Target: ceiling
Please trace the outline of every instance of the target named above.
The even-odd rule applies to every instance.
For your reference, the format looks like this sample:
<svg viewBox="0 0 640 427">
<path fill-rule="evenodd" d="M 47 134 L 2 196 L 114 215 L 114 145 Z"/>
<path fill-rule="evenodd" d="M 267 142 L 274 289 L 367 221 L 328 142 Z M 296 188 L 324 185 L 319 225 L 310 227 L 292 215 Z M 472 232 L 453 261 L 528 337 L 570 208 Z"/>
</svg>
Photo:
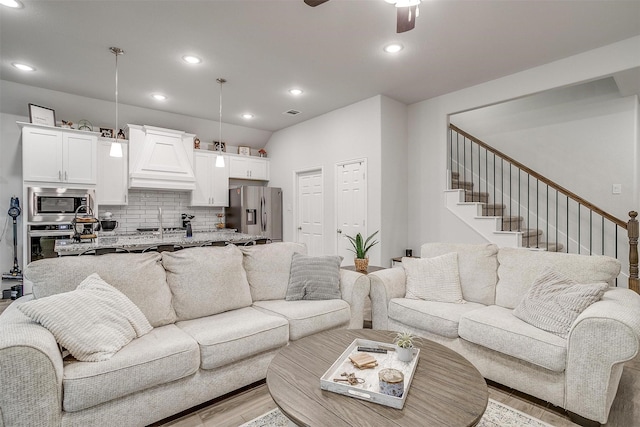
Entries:
<svg viewBox="0 0 640 427">
<path fill-rule="evenodd" d="M 23 9 L 0 8 L 0 76 L 3 80 L 110 101 L 114 100 L 115 56 L 107 49 L 112 45 L 126 50 L 119 60 L 119 99 L 121 103 L 217 121 L 220 97 L 217 77 L 225 77 L 223 121 L 272 132 L 378 94 L 409 104 L 491 80 L 640 34 L 640 0 L 584 1 L 427 0 L 422 3 L 414 30 L 399 35 L 395 32 L 396 10 L 382 0 L 333 0 L 312 9 L 301 0 L 119 1 L 88 0 L 80 1 L 23 1 Z M 391 42 L 401 42 L 405 49 L 396 54 L 383 53 L 383 46 Z M 36 72 L 22 72 L 11 66 L 15 61 L 35 66 Z M 202 58 L 202 64 L 188 65 L 181 58 L 187 53 Z M 168 95 L 167 101 L 157 102 L 149 95 L 159 92 Z M 296 98 L 287 92 L 289 88 L 300 87 L 305 92 Z M 247 111 L 256 116 L 248 122 L 239 116 Z M 290 108 L 301 112 L 294 116 L 282 114 Z"/>
</svg>

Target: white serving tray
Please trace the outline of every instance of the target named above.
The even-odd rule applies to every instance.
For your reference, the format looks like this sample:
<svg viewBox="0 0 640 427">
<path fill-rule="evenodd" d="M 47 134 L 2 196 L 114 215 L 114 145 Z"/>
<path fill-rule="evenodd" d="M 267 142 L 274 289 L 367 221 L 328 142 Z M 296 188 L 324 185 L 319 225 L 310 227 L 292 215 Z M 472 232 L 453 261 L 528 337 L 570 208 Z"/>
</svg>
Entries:
<svg viewBox="0 0 640 427">
<path fill-rule="evenodd" d="M 372 369 L 358 369 L 349 361 L 349 356 L 360 353 L 356 347 L 379 347 L 394 348 L 393 344 L 361 339 L 355 339 L 339 357 L 320 379 L 321 389 L 395 408 L 402 409 L 406 400 L 419 358 L 420 349 L 414 349 L 414 356 L 411 362 L 398 361 L 396 351 L 389 351 L 385 353 L 368 353 L 378 360 L 378 366 Z M 379 382 L 378 373 L 384 368 L 392 368 L 401 371 L 404 375 L 404 391 L 402 397 L 396 397 L 383 394 L 379 392 Z M 333 378 L 341 378 L 342 372 L 354 373 L 356 377 L 365 379 L 364 384 L 351 385 L 346 382 L 334 382 Z"/>
</svg>

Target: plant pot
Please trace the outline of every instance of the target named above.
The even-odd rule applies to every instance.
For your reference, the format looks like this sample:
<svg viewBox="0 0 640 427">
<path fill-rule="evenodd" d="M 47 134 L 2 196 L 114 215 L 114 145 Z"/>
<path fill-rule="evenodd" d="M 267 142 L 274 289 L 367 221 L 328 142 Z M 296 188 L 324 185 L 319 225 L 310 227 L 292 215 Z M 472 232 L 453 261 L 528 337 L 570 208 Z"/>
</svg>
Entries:
<svg viewBox="0 0 640 427">
<path fill-rule="evenodd" d="M 367 272 L 368 266 L 368 262 L 369 262 L 368 258 L 362 259 L 355 258 L 354 261 L 356 271 L 363 272 Z"/>
<path fill-rule="evenodd" d="M 396 346 L 396 351 L 398 360 L 405 362 L 409 362 L 413 359 L 414 351 L 413 347 L 408 348 L 404 348 Z"/>
</svg>

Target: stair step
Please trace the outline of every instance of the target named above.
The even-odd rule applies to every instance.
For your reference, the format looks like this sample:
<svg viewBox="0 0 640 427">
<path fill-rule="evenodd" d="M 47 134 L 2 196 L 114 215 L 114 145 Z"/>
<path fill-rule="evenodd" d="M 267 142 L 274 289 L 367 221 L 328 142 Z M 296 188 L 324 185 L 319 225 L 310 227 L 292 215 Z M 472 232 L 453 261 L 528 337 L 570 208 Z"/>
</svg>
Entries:
<svg viewBox="0 0 640 427">
<path fill-rule="evenodd" d="M 562 251 L 564 247 L 562 243 L 541 242 L 536 246 L 531 245 L 529 246 L 523 246 L 529 249 L 535 250 L 539 250 L 553 252 L 560 252 Z"/>
<path fill-rule="evenodd" d="M 506 205 L 502 204 L 491 204 L 487 203 L 482 206 L 482 215 L 485 216 L 503 216 L 506 208 Z"/>
<path fill-rule="evenodd" d="M 475 202 L 488 203 L 489 193 L 485 192 L 476 192 L 465 190 L 465 202 Z"/>
<path fill-rule="evenodd" d="M 453 172 L 452 170 L 451 174 L 452 180 L 457 180 L 459 179 L 459 175 L 461 175 L 457 172 Z"/>
<path fill-rule="evenodd" d="M 457 189 L 472 190 L 474 185 L 474 183 L 470 181 L 460 181 L 456 179 L 452 179 L 451 186 L 452 189 Z"/>
<path fill-rule="evenodd" d="M 521 227 L 522 222 L 524 218 L 520 216 L 502 216 L 502 226 L 501 231 L 518 231 Z"/>
</svg>

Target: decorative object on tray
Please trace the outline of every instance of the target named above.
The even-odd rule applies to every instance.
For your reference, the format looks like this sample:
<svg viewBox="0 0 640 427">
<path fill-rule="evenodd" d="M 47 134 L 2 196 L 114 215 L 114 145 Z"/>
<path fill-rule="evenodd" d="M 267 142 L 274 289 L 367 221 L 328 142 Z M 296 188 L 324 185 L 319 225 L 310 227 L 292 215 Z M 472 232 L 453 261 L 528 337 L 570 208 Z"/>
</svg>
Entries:
<svg viewBox="0 0 640 427">
<path fill-rule="evenodd" d="M 399 361 L 396 349 L 392 349 L 392 344 L 357 338 L 352 342 L 320 379 L 321 389 L 383 405 L 399 409 L 403 408 L 412 381 L 419 361 L 420 348 L 414 348 L 415 356 L 408 362 Z M 385 378 L 388 384 L 392 384 L 397 375 L 388 377 L 380 374 L 386 370 L 396 371 L 400 373 L 403 379 L 402 385 L 389 386 L 392 390 L 398 387 L 402 387 L 402 392 L 396 391 L 389 391 L 385 394 L 381 385 L 381 378 Z M 376 364 L 368 369 L 359 369 L 354 360 L 359 361 L 374 360 Z"/>
<path fill-rule="evenodd" d="M 396 397 L 402 397 L 404 390 L 404 374 L 400 371 L 396 369 L 387 368 L 380 371 L 378 375 L 379 379 L 379 385 L 380 393 Z"/>
<path fill-rule="evenodd" d="M 379 242 L 375 240 L 370 243 L 373 238 L 379 231 L 379 230 L 372 234 L 364 241 L 361 233 L 357 233 L 356 237 L 345 235 L 351 244 L 354 249 L 348 249 L 353 252 L 356 256 L 354 260 L 354 263 L 356 267 L 356 271 L 362 272 L 366 272 L 368 267 L 368 259 L 367 254 L 370 249 Z"/>
<path fill-rule="evenodd" d="M 44 125 L 49 126 L 56 126 L 55 114 L 55 110 L 45 107 L 29 103 L 29 112 L 30 122 L 34 124 Z"/>
<path fill-rule="evenodd" d="M 349 359 L 354 366 L 359 369 L 370 369 L 378 366 L 377 360 L 372 356 L 366 353 L 361 353 L 349 356 Z"/>
<path fill-rule="evenodd" d="M 213 151 L 217 151 L 226 152 L 226 144 L 225 142 L 213 141 L 211 146 L 210 147 L 211 150 Z"/>
<path fill-rule="evenodd" d="M 101 126 L 100 131 L 101 137 L 108 138 L 114 138 L 114 129 L 108 128 L 102 128 Z"/>
<path fill-rule="evenodd" d="M 250 150 L 251 151 L 250 147 L 244 146 L 239 146 L 238 149 L 238 154 L 241 155 L 246 156 L 250 156 L 251 154 Z"/>
<path fill-rule="evenodd" d="M 78 123 L 78 130 L 88 131 L 92 132 L 93 131 L 93 127 L 92 123 L 85 119 L 81 119 Z"/>
<path fill-rule="evenodd" d="M 406 332 L 398 332 L 395 337 L 394 342 L 397 347 L 397 356 L 399 360 L 406 362 L 410 362 L 413 357 L 414 347 L 413 343 L 416 338 L 412 333 L 404 331 Z"/>
<path fill-rule="evenodd" d="M 200 149 L 200 146 L 201 142 L 199 138 L 198 137 L 194 137 L 194 149 Z"/>
<path fill-rule="evenodd" d="M 258 150 L 259 157 L 267 157 L 267 153 L 265 149 L 264 148 L 260 148 L 262 149 Z"/>
</svg>

